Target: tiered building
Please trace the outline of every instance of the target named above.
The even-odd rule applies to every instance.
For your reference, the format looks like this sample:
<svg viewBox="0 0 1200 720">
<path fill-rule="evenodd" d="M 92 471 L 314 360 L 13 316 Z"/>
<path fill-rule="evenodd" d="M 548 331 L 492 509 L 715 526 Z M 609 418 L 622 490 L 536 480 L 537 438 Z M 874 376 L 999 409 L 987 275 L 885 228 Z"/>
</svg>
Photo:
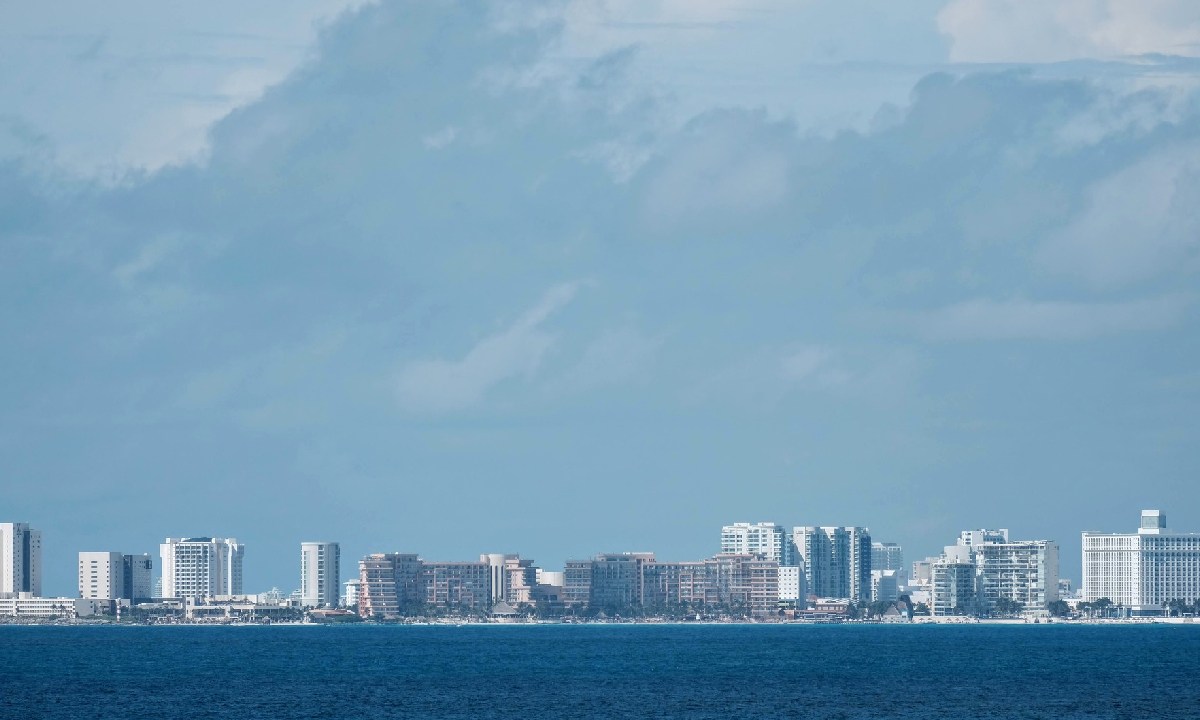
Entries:
<svg viewBox="0 0 1200 720">
<path fill-rule="evenodd" d="M 483 554 L 478 562 L 427 562 L 415 554 L 369 554 L 359 563 L 358 612 L 364 618 L 391 618 L 434 610 L 453 610 L 465 612 L 487 612 L 501 602 L 517 606 L 560 597 L 562 588 L 552 588 L 537 582 L 538 570 L 530 560 L 515 555 Z"/>
<path fill-rule="evenodd" d="M 1158 614 L 1162 612 L 1163 604 L 1176 599 L 1193 602 L 1200 598 L 1200 534 L 1170 532 L 1167 527 L 1166 515 L 1158 510 L 1143 510 L 1137 533 L 1119 534 L 1083 532 L 1082 598 L 1089 603 L 1104 597 L 1138 615 Z"/>
<path fill-rule="evenodd" d="M 931 563 L 929 571 L 930 577 L 931 609 L 934 615 L 950 615 L 988 613 L 1004 606 L 1019 607 L 1026 613 L 1044 614 L 1049 604 L 1058 600 L 1059 550 L 1057 543 L 1045 540 L 1011 541 L 1007 529 L 962 531 L 956 545 L 946 547 L 942 555 Z M 914 575 L 918 576 L 923 573 L 914 563 Z"/>
<path fill-rule="evenodd" d="M 571 606 L 618 614 L 634 608 L 655 611 L 684 607 L 694 610 L 718 610 L 741 611 L 755 617 L 766 617 L 778 612 L 780 597 L 780 567 L 777 561 L 757 555 L 722 553 L 706 560 L 686 562 L 660 562 L 650 553 L 600 554 L 590 561 L 571 561 L 566 565 L 564 595 Z"/>
</svg>

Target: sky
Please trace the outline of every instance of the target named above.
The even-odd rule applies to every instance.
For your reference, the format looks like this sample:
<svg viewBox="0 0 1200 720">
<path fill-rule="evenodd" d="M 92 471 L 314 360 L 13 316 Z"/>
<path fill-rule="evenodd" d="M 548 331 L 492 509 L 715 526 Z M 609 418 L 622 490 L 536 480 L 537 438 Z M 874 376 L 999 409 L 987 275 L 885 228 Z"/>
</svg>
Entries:
<svg viewBox="0 0 1200 720">
<path fill-rule="evenodd" d="M 600 552 L 649 550 L 674 561 L 715 554 L 721 525 L 737 521 L 868 526 L 876 540 L 902 543 L 909 561 L 937 553 L 964 529 L 1007 527 L 1015 538 L 1059 541 L 1063 576 L 1079 580 L 1080 531 L 1132 531 L 1142 508 L 1163 508 L 1173 529 L 1200 531 L 1200 6 L 1190 0 L 917 0 L 901 3 L 855 0 L 560 0 L 554 3 L 217 1 L 186 9 L 136 1 L 34 3 L 0 2 L 0 516 L 43 530 L 46 594 L 74 594 L 77 551 L 151 552 L 165 536 L 234 536 L 246 545 L 246 592 L 296 588 L 301 540 L 340 540 L 346 579 L 366 552 L 417 552 L 429 559 L 470 559 L 484 552 L 518 552 L 549 568 Z"/>
</svg>

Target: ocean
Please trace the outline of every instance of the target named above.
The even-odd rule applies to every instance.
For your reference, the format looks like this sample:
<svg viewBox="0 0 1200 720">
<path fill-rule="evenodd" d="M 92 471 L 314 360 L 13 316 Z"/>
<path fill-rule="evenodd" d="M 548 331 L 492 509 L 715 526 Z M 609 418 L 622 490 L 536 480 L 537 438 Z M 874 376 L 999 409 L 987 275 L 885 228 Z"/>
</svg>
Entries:
<svg viewBox="0 0 1200 720">
<path fill-rule="evenodd" d="M 1200 625 L 646 625 L 330 626 L 220 627 L 0 626 L 0 718 L 7 720 L 305 718 L 710 718 L 922 718 L 1200 718 Z"/>
</svg>

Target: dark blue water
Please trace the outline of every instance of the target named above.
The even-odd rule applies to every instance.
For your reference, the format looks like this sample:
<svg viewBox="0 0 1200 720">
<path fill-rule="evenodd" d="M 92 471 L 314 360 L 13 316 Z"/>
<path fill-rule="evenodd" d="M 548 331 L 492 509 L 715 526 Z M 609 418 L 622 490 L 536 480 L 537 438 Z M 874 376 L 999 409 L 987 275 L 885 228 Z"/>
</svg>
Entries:
<svg viewBox="0 0 1200 720">
<path fill-rule="evenodd" d="M 606 626 L 386 627 L 0 627 L 0 719 L 167 718 L 747 718 L 1200 718 L 1200 626 Z"/>
</svg>

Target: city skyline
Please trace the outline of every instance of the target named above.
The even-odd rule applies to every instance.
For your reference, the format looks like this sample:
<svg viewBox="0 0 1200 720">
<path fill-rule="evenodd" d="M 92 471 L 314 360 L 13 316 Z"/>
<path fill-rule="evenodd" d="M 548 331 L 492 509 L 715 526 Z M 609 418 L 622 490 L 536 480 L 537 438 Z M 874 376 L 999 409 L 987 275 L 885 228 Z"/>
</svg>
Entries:
<svg viewBox="0 0 1200 720">
<path fill-rule="evenodd" d="M 923 0 L 915 3 L 757 2 L 646 3 L 569 0 L 536 10 L 518 3 L 313 0 L 174 9 L 67 0 L 50 8 L 28 3 L 4 17 L 0 74 L 0 467 L 5 515 L 40 522 L 46 533 L 47 589 L 71 592 L 74 555 L 94 538 L 131 553 L 181 531 L 235 537 L 254 549 L 245 569 L 268 585 L 289 584 L 293 538 L 338 537 L 348 557 L 438 534 L 451 521 L 467 530 L 440 542 L 439 555 L 462 556 L 501 544 L 556 563 L 614 542 L 679 558 L 707 556 L 702 527 L 796 511 L 795 521 L 858 525 L 926 554 L 961 526 L 1000 527 L 1064 543 L 1064 573 L 1078 577 L 1078 529 L 1122 528 L 1127 507 L 1200 507 L 1200 383 L 1194 361 L 1200 347 L 1200 101 L 1197 3 L 1119 1 L 1120 12 L 1055 12 L 1049 2 L 1006 14 L 1014 0 Z"/>
<path fill-rule="evenodd" d="M 363 619 L 391 621 L 435 613 L 513 621 L 527 612 L 544 619 L 581 614 L 586 618 L 622 616 L 696 619 L 733 614 L 764 621 L 815 620 L 836 616 L 912 619 L 914 613 L 936 617 L 1065 618 L 1069 613 L 1116 612 L 1144 618 L 1200 607 L 1200 535 L 1169 528 L 1164 510 L 1142 509 L 1136 534 L 1082 532 L 1084 573 L 1074 594 L 1071 580 L 1060 575 L 1060 546 L 1050 539 L 1014 539 L 1007 528 L 964 529 L 940 554 L 912 562 L 909 574 L 901 543 L 872 541 L 868 527 L 794 526 L 790 532 L 772 521 L 723 524 L 716 536 L 716 553 L 699 560 L 668 560 L 647 551 L 596 554 L 585 560 L 567 560 L 559 570 L 521 554 L 484 552 L 475 560 L 433 560 L 419 552 L 369 553 L 358 562 L 358 573 L 342 584 L 340 543 L 326 540 L 300 542 L 299 588 L 286 595 L 275 587 L 265 593 L 247 593 L 243 586 L 245 545 L 234 539 L 208 537 L 166 538 L 160 548 L 161 580 L 152 592 L 152 556 L 90 551 L 78 552 L 76 596 L 42 594 L 37 583 L 43 571 L 40 530 L 27 523 L 0 522 L 0 575 L 5 613 L 29 618 L 68 613 L 81 616 L 120 614 L 120 606 L 188 620 L 293 619 L 301 608 L 345 618 L 346 607 Z"/>
<path fill-rule="evenodd" d="M 698 550 L 693 555 L 672 555 L 652 549 L 629 549 L 639 547 L 630 543 L 625 549 L 601 546 L 606 549 L 592 549 L 571 555 L 564 555 L 561 561 L 552 556 L 548 559 L 522 552 L 515 556 L 536 558 L 539 567 L 556 571 L 564 567 L 571 560 L 606 553 L 623 553 L 650 552 L 665 562 L 688 562 L 722 552 L 740 552 L 738 542 L 730 539 L 729 530 L 734 529 L 755 531 L 765 526 L 772 526 L 779 531 L 780 544 L 771 550 L 762 545 L 744 548 L 751 553 L 783 559 L 781 566 L 792 564 L 798 556 L 803 566 L 803 548 L 795 546 L 800 532 L 809 530 L 838 531 L 863 531 L 870 533 L 870 526 L 808 526 L 794 525 L 764 520 L 738 520 L 722 524 L 722 533 L 715 536 L 710 527 L 708 535 L 708 547 Z M 229 539 L 238 567 L 237 594 L 263 592 L 270 588 L 277 588 L 286 592 L 303 591 L 304 562 L 310 548 L 328 547 L 333 555 L 335 572 L 339 572 L 337 568 L 345 562 L 344 557 L 364 557 L 380 552 L 381 543 L 377 543 L 364 552 L 356 555 L 345 556 L 342 551 L 343 543 L 336 541 L 297 541 L 293 543 L 293 555 L 292 562 L 296 564 L 295 572 L 285 571 L 283 566 L 275 565 L 263 576 L 279 579 L 291 574 L 291 580 L 273 581 L 257 580 L 252 573 L 247 585 L 243 568 L 247 543 Z M 903 574 L 907 575 L 910 564 L 920 558 L 936 558 L 938 554 L 935 547 L 928 550 L 912 548 L 894 538 L 880 539 L 869 533 L 865 542 L 874 546 L 891 546 L 895 549 L 903 548 Z M 153 555 L 155 559 L 153 574 L 154 582 L 164 579 L 164 565 L 161 558 L 169 546 L 179 542 L 209 544 L 227 542 L 224 538 L 211 536 L 183 537 L 166 537 L 166 544 L 160 544 L 160 552 Z M 1060 548 L 1060 555 L 1056 559 L 1056 571 L 1061 578 L 1072 580 L 1078 587 L 1082 582 L 1082 572 L 1072 576 L 1059 572 L 1058 567 L 1070 565 L 1070 556 L 1066 548 L 1072 544 L 1070 540 L 1065 541 L 1049 538 L 1048 540 Z M 429 548 L 413 550 L 410 543 L 393 543 L 405 548 L 402 552 L 416 552 L 424 558 L 446 559 L 472 557 L 479 552 L 479 548 L 458 555 Z M 72 587 L 80 591 L 78 567 L 82 565 L 84 555 L 122 554 L 114 551 L 78 550 L 73 553 L 73 560 L 78 560 L 71 567 Z M 35 523 L 9 523 L 0 523 L 0 527 L 8 525 L 32 530 L 38 537 L 37 546 L 40 558 L 42 539 L 46 533 Z M 42 559 L 38 568 L 38 575 L 56 575 L 54 562 Z M 41 594 L 48 597 L 71 597 L 79 593 L 45 589 Z M 863 569 L 864 575 L 861 582 L 866 584 L 866 591 L 870 589 L 870 572 L 877 564 L 872 561 Z M 950 535 L 961 534 L 960 544 L 970 545 L 969 534 L 986 531 L 966 531 L 960 530 Z M 1075 536 L 1080 552 L 1075 554 L 1079 558 L 1083 545 L 1082 536 L 1096 531 L 1081 530 Z M 232 589 L 235 585 L 233 579 L 226 570 L 222 580 L 212 580 L 217 583 L 227 583 L 226 587 Z M 342 583 L 354 576 L 352 572 L 340 570 L 340 578 Z M 297 544 L 301 549 L 301 560 L 296 560 L 294 551 Z M 124 555 L 126 564 L 142 555 Z M 810 585 L 807 590 L 810 594 L 827 586 L 815 588 Z M 808 577 L 812 578 L 812 569 L 805 568 Z M 1009 531 L 1005 529 L 996 532 L 1004 533 L 1006 538 Z M 336 593 L 331 589 L 326 591 L 335 594 L 340 594 L 340 587 Z M 787 549 L 788 542 L 794 546 L 792 550 Z M 252 566 L 255 554 L 251 549 Z M 1000 524 L 1012 525 L 1012 523 L 996 523 L 997 528 Z M 1121 532 L 1119 527 L 1111 532 Z M 833 538 L 826 538 L 826 545 Z M 1022 532 L 1022 536 L 1033 536 Z M 849 583 L 851 579 L 847 578 L 843 581 Z M 520 550 L 516 548 L 504 551 Z"/>
</svg>

